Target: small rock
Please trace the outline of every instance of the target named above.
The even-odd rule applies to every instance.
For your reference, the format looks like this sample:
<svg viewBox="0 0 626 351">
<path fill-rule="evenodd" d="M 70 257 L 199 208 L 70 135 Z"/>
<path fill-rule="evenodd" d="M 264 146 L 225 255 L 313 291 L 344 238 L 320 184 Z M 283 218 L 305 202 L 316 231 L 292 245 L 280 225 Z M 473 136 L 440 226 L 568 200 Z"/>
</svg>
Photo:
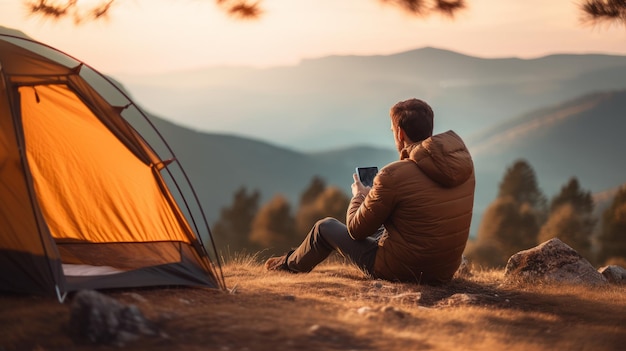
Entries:
<svg viewBox="0 0 626 351">
<path fill-rule="evenodd" d="M 609 265 L 599 269 L 598 272 L 606 278 L 608 282 L 615 284 L 626 284 L 626 269 L 620 266 L 616 265 Z"/>
<path fill-rule="evenodd" d="M 311 326 L 308 331 L 309 333 L 313 333 L 319 329 L 321 325 L 315 324 Z"/>
<path fill-rule="evenodd" d="M 408 299 L 412 299 L 416 301 L 419 301 L 421 298 L 421 292 L 407 292 L 403 293 L 391 296 L 390 299 L 401 299 L 399 300 Z"/>
<path fill-rule="evenodd" d="M 520 280 L 523 281 L 529 281 L 542 280 L 547 282 L 576 284 L 603 285 L 608 283 L 606 278 L 601 274 L 585 259 L 580 254 L 557 238 L 553 238 L 533 248 L 519 252 L 510 257 L 505 268 L 505 277 L 510 281 Z"/>
<path fill-rule="evenodd" d="M 452 295 L 446 299 L 441 301 L 436 305 L 439 307 L 443 307 L 462 306 L 467 305 L 474 304 L 478 301 L 478 297 L 476 295 L 470 294 L 461 293 L 457 293 Z"/>
<path fill-rule="evenodd" d="M 83 290 L 76 293 L 71 304 L 70 319 L 70 326 L 79 336 L 97 344 L 110 344 L 121 346 L 138 338 L 142 335 L 148 335 L 153 336 L 157 335 L 166 336 L 159 333 L 155 326 L 147 320 L 135 305 L 124 305 L 116 300 L 92 290 Z"/>
<path fill-rule="evenodd" d="M 315 324 L 307 329 L 308 334 L 317 338 L 322 338 L 328 340 L 336 341 L 340 338 L 340 334 L 334 329 L 326 326 Z"/>
<path fill-rule="evenodd" d="M 296 299 L 297 298 L 293 295 L 286 295 L 282 296 L 283 299 L 287 301 L 295 301 Z"/>
<path fill-rule="evenodd" d="M 373 309 L 369 307 L 365 306 L 358 309 L 357 310 L 357 314 L 362 315 L 372 312 L 373 312 Z"/>
<path fill-rule="evenodd" d="M 393 306 L 385 306 L 380 309 L 380 311 L 386 315 L 394 316 L 395 317 L 399 318 L 403 318 L 407 315 L 406 314 L 405 312 Z"/>
<path fill-rule="evenodd" d="M 374 281 L 372 284 L 373 287 L 379 289 L 383 287 L 383 283 L 379 281 Z"/>
</svg>

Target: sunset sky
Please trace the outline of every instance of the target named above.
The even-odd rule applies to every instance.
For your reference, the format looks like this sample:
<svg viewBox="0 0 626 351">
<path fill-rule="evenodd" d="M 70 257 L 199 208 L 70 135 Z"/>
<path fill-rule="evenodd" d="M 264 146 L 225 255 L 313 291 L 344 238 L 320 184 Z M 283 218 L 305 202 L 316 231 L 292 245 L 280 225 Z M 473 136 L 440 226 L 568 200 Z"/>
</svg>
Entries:
<svg viewBox="0 0 626 351">
<path fill-rule="evenodd" d="M 70 19 L 55 21 L 28 16 L 24 0 L 0 0 L 0 25 L 21 30 L 31 37 L 64 51 L 106 74 L 129 73 L 142 74 L 195 68 L 216 65 L 247 65 L 259 67 L 297 64 L 301 59 L 335 55 L 385 55 L 426 46 L 448 49 L 480 57 L 516 57 L 529 58 L 554 53 L 609 53 L 626 54 L 626 27 L 614 25 L 589 26 L 581 23 L 581 16 L 576 0 L 526 0 L 522 1 L 468 0 L 469 7 L 453 20 L 437 15 L 426 18 L 410 16 L 398 8 L 375 0 L 266 0 L 261 3 L 265 11 L 258 21 L 241 21 L 229 17 L 217 7 L 214 0 L 117 0 L 107 20 L 75 26 Z M 78 2 L 88 5 L 97 0 L 83 0 Z"/>
</svg>

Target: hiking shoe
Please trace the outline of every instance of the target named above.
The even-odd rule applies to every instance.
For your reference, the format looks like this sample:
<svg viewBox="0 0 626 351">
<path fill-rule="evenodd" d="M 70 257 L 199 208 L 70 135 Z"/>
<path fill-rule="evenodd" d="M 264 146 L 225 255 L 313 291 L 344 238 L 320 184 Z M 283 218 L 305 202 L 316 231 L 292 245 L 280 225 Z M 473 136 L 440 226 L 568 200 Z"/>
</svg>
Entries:
<svg viewBox="0 0 626 351">
<path fill-rule="evenodd" d="M 293 272 L 295 271 L 290 270 L 287 264 L 287 260 L 289 256 L 294 252 L 290 250 L 290 252 L 282 256 L 278 257 L 272 257 L 267 260 L 264 265 L 265 266 L 265 270 L 270 271 L 281 271 Z"/>
</svg>

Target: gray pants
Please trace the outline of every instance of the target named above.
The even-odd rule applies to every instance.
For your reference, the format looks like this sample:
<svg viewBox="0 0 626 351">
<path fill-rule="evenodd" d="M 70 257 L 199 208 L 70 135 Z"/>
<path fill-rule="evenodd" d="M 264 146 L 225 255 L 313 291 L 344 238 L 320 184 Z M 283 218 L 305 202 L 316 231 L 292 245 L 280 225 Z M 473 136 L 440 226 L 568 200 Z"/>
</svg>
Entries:
<svg viewBox="0 0 626 351">
<path fill-rule="evenodd" d="M 383 231 L 382 226 L 374 235 L 362 240 L 355 240 L 351 238 L 345 225 L 334 218 L 328 217 L 321 220 L 317 221 L 311 230 L 301 244 L 289 257 L 287 261 L 288 267 L 292 270 L 298 272 L 310 272 L 313 268 L 324 260 L 334 251 L 336 251 L 353 262 L 358 267 L 366 273 L 372 274 L 379 239 Z"/>
</svg>

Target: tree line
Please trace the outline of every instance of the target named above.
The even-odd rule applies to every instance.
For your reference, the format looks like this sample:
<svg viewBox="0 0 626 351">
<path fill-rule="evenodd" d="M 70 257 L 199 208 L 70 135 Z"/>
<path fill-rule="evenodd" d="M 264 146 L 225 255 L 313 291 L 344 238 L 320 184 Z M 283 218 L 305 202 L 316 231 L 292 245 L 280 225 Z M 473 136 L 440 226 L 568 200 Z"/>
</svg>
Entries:
<svg viewBox="0 0 626 351">
<path fill-rule="evenodd" d="M 622 186 L 615 196 L 610 206 L 602 211 L 601 215 L 596 214 L 594 200 L 590 191 L 584 190 L 576 177 L 571 177 L 551 199 L 547 199 L 539 187 L 534 170 L 526 160 L 520 159 L 507 169 L 499 185 L 497 197 L 487 208 L 481 220 L 476 239 L 470 242 L 466 251 L 468 258 L 479 265 L 487 267 L 504 267 L 509 257 L 519 251 L 531 248 L 552 238 L 558 238 L 571 247 L 593 264 L 605 264 L 615 262 L 626 263 L 626 196 L 626 186 Z"/>
<path fill-rule="evenodd" d="M 250 190 L 243 186 L 234 193 L 232 204 L 221 209 L 220 216 L 212 227 L 212 234 L 219 252 L 226 260 L 235 257 L 237 253 L 244 251 L 255 253 L 260 251 L 265 255 L 281 254 L 299 244 L 317 220 L 329 216 L 345 221 L 346 213 L 350 199 L 342 190 L 336 187 L 328 186 L 322 178 L 315 176 L 300 196 L 297 208 L 294 209 L 285 196 L 281 194 L 277 194 L 260 207 L 260 192 L 256 190 Z"/>
<path fill-rule="evenodd" d="M 582 188 L 576 177 L 571 177 L 552 198 L 548 199 L 539 186 L 534 169 L 525 159 L 519 159 L 506 169 L 495 199 L 487 208 L 481 220 L 476 237 L 469 240 L 465 255 L 475 264 L 488 268 L 497 268 L 505 266 L 509 257 L 517 252 L 533 247 L 552 238 L 557 238 L 569 245 L 594 265 L 617 264 L 626 267 L 626 186 L 622 186 L 614 196 L 608 207 L 597 213 L 591 192 Z M 226 261 L 243 252 L 265 255 L 281 254 L 300 243 L 316 221 L 328 216 L 344 221 L 350 199 L 348 195 L 339 188 L 327 185 L 323 179 L 316 176 L 300 196 L 297 207 L 293 207 L 283 194 L 277 194 L 264 204 L 260 204 L 261 192 L 241 186 L 234 194 L 231 204 L 222 208 L 218 219 L 212 227 L 212 235 L 222 258 Z"/>
</svg>

